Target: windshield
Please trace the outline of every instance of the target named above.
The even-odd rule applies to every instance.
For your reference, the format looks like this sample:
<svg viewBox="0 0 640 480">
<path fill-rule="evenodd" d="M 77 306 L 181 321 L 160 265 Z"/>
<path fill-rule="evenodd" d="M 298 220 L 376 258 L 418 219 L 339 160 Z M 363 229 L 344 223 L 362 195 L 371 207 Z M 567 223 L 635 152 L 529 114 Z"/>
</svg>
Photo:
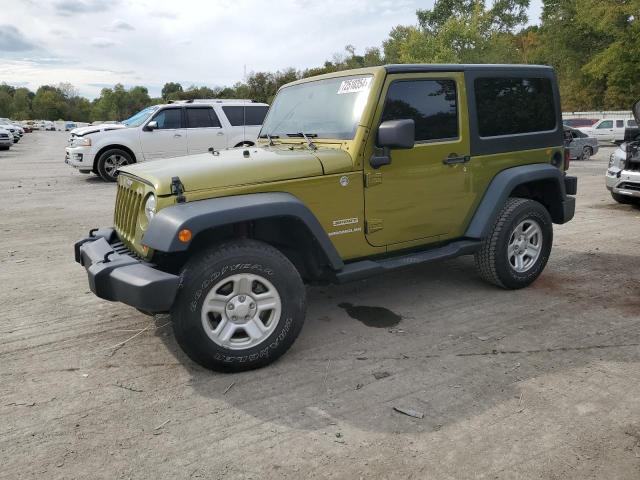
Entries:
<svg viewBox="0 0 640 480">
<path fill-rule="evenodd" d="M 142 110 L 134 115 L 121 123 L 128 127 L 135 127 L 139 126 L 154 112 L 159 108 L 156 106 L 151 106 Z"/>
<path fill-rule="evenodd" d="M 372 82 L 372 75 L 359 75 L 314 81 L 283 88 L 276 97 L 261 128 L 261 137 L 266 138 L 266 135 L 283 138 L 295 136 L 299 136 L 303 133 L 310 137 L 328 138 L 346 140 L 353 138 L 368 98 Z"/>
</svg>

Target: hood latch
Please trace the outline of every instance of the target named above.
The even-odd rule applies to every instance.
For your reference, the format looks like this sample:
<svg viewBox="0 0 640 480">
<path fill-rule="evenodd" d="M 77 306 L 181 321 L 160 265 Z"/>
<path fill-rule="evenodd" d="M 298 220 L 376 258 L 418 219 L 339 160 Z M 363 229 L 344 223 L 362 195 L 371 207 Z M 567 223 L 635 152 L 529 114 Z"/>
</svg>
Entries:
<svg viewBox="0 0 640 480">
<path fill-rule="evenodd" d="M 177 197 L 177 203 L 184 203 L 186 199 L 183 194 L 184 192 L 184 186 L 177 175 L 176 177 L 172 177 L 171 186 L 171 193 Z"/>
</svg>

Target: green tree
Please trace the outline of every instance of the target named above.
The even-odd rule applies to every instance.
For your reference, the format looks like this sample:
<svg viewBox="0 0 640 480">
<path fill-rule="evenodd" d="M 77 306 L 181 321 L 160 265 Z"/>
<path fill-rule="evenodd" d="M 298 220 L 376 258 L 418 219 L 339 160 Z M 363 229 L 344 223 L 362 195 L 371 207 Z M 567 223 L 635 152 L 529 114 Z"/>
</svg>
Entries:
<svg viewBox="0 0 640 480">
<path fill-rule="evenodd" d="M 183 92 L 183 88 L 181 84 L 173 82 L 167 82 L 163 87 L 161 93 L 162 97 L 166 100 L 179 97 L 177 96 Z"/>
<path fill-rule="evenodd" d="M 12 117 L 22 120 L 32 118 L 31 105 L 31 99 L 32 95 L 30 91 L 26 88 L 17 88 L 13 95 L 13 99 L 11 111 L 12 111 Z"/>
</svg>

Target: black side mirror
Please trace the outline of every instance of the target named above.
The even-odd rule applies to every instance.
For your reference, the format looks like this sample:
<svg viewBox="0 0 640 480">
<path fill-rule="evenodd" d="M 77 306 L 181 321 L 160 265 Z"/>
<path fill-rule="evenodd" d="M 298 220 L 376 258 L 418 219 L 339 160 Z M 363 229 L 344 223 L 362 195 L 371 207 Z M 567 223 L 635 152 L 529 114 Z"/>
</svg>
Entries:
<svg viewBox="0 0 640 480">
<path fill-rule="evenodd" d="M 390 149 L 410 149 L 414 147 L 415 141 L 415 123 L 413 119 L 404 119 L 402 120 L 391 120 L 381 123 L 378 128 L 377 137 L 377 148 L 370 160 L 370 165 L 375 169 L 391 163 L 391 156 Z"/>
<path fill-rule="evenodd" d="M 414 147 L 415 141 L 415 123 L 413 119 L 403 119 L 401 120 L 391 120 L 381 123 L 378 129 L 377 145 L 380 147 L 384 147 L 400 149 L 410 149 Z"/>
</svg>

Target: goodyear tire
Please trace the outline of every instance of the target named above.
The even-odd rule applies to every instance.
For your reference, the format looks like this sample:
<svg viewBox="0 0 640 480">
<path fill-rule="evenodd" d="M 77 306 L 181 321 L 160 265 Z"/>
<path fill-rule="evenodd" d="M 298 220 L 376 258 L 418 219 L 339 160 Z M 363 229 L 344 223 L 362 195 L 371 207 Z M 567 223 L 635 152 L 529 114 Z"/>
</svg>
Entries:
<svg viewBox="0 0 640 480">
<path fill-rule="evenodd" d="M 281 252 L 265 243 L 247 239 L 228 242 L 204 251 L 191 258 L 182 271 L 180 288 L 171 313 L 174 333 L 178 343 L 191 359 L 206 368 L 219 371 L 240 371 L 258 368 L 273 362 L 289 349 L 301 331 L 304 322 L 306 306 L 304 285 L 296 268 Z"/>
<path fill-rule="evenodd" d="M 129 153 L 120 149 L 109 149 L 100 155 L 96 163 L 96 168 L 99 176 L 104 180 L 110 182 L 115 182 L 117 177 L 117 169 L 128 164 L 133 163 L 133 159 Z"/>
<path fill-rule="evenodd" d="M 480 249 L 475 255 L 476 266 L 482 278 L 491 283 L 506 289 L 516 289 L 523 288 L 531 284 L 542 272 L 548 260 L 551 250 L 553 238 L 552 221 L 548 212 L 542 204 L 534 200 L 519 198 L 509 198 L 497 218 L 490 233 L 484 240 Z"/>
</svg>

